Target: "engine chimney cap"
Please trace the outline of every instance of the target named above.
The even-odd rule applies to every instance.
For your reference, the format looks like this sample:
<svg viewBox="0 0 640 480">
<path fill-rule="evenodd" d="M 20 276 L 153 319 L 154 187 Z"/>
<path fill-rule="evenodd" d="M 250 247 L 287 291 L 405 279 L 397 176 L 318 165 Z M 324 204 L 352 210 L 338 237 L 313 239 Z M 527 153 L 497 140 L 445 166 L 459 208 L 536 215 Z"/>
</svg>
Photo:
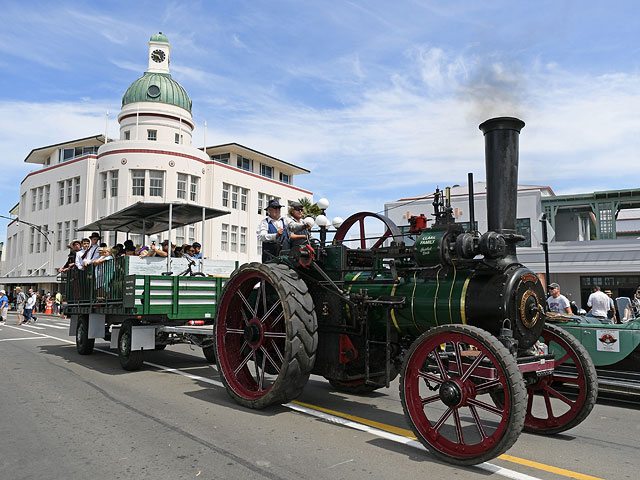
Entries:
<svg viewBox="0 0 640 480">
<path fill-rule="evenodd" d="M 514 130 L 520 133 L 521 129 L 525 126 L 525 122 L 517 118 L 513 117 L 495 117 L 485 121 L 479 125 L 479 129 L 486 135 L 488 132 L 496 130 Z"/>
</svg>

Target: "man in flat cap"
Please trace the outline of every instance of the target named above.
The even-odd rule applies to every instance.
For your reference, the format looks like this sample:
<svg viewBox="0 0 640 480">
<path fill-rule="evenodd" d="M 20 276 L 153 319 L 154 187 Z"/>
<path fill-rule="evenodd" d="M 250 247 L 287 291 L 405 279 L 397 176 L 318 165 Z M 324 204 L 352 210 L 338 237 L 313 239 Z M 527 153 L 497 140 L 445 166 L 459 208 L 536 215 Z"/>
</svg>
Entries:
<svg viewBox="0 0 640 480">
<path fill-rule="evenodd" d="M 284 221 L 280 216 L 281 209 L 282 207 L 277 199 L 273 199 L 268 202 L 267 209 L 268 216 L 259 223 L 257 231 L 258 242 L 262 242 L 262 262 L 265 262 L 271 258 L 278 256 L 280 250 L 289 248 L 289 236 Z"/>
<path fill-rule="evenodd" d="M 558 283 L 551 283 L 548 287 L 548 292 L 550 293 L 550 297 L 547 300 L 548 307 L 551 312 L 572 314 L 569 301 L 565 296 L 560 294 L 560 287 Z"/>
</svg>

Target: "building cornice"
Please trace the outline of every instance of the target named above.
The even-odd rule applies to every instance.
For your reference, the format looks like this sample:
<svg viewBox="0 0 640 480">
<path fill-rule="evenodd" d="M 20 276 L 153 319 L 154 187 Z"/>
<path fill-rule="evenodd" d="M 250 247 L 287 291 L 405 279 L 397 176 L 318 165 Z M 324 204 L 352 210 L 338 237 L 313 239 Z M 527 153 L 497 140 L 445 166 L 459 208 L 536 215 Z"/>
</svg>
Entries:
<svg viewBox="0 0 640 480">
<path fill-rule="evenodd" d="M 120 123 L 125 119 L 138 116 L 141 117 L 156 117 L 165 118 L 184 123 L 190 127 L 193 131 L 195 128 L 195 124 L 181 117 L 174 115 L 158 113 L 139 113 L 135 112 L 137 113 L 132 113 L 126 114 L 118 118 Z"/>
<path fill-rule="evenodd" d="M 89 158 L 98 158 L 98 156 L 94 154 L 87 154 L 62 163 L 61 163 L 48 167 L 29 173 L 25 177 L 21 182 L 21 184 L 23 183 L 31 176 L 42 173 L 47 172 L 60 167 L 70 165 L 80 161 L 85 160 Z"/>
</svg>

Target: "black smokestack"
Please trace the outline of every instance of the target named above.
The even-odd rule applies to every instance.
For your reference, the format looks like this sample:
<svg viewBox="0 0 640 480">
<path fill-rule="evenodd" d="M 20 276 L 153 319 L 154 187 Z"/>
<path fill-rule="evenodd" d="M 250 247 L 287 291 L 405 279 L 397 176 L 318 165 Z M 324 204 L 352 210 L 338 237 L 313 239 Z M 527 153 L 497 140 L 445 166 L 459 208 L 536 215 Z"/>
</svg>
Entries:
<svg viewBox="0 0 640 480">
<path fill-rule="evenodd" d="M 501 233 L 507 237 L 507 252 L 515 256 L 515 242 L 509 240 L 509 236 L 516 234 L 518 168 L 519 150 L 519 134 L 525 124 L 522 120 L 512 117 L 498 117 L 484 121 L 479 127 L 485 138 L 486 177 L 487 185 L 487 212 L 488 230 Z"/>
</svg>

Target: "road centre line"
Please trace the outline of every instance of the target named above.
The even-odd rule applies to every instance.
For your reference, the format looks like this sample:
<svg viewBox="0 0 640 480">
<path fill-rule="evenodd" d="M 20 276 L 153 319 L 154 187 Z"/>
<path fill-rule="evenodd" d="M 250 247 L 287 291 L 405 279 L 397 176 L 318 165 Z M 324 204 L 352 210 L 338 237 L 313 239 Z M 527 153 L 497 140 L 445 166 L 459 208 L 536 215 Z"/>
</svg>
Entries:
<svg viewBox="0 0 640 480">
<path fill-rule="evenodd" d="M 419 442 L 410 430 L 400 428 L 317 406 L 296 401 L 281 405 L 297 412 L 317 417 L 332 423 L 361 431 L 402 444 L 428 452 L 426 448 Z M 604 480 L 599 477 L 592 476 L 509 455 L 503 454 L 496 458 L 506 461 L 578 480 Z M 486 462 L 467 468 L 475 468 L 515 480 L 541 480 L 537 477 L 531 476 Z M 196 375 L 177 369 L 145 361 L 145 364 L 160 370 L 181 375 L 187 378 L 199 381 L 220 387 L 224 387 L 222 382 Z M 8 326 L 8 327 L 44 337 L 54 339 L 69 344 L 74 344 L 76 342 L 41 333 L 23 329 L 16 326 Z M 118 357 L 117 353 L 99 348 L 94 349 L 99 352 Z"/>
</svg>

